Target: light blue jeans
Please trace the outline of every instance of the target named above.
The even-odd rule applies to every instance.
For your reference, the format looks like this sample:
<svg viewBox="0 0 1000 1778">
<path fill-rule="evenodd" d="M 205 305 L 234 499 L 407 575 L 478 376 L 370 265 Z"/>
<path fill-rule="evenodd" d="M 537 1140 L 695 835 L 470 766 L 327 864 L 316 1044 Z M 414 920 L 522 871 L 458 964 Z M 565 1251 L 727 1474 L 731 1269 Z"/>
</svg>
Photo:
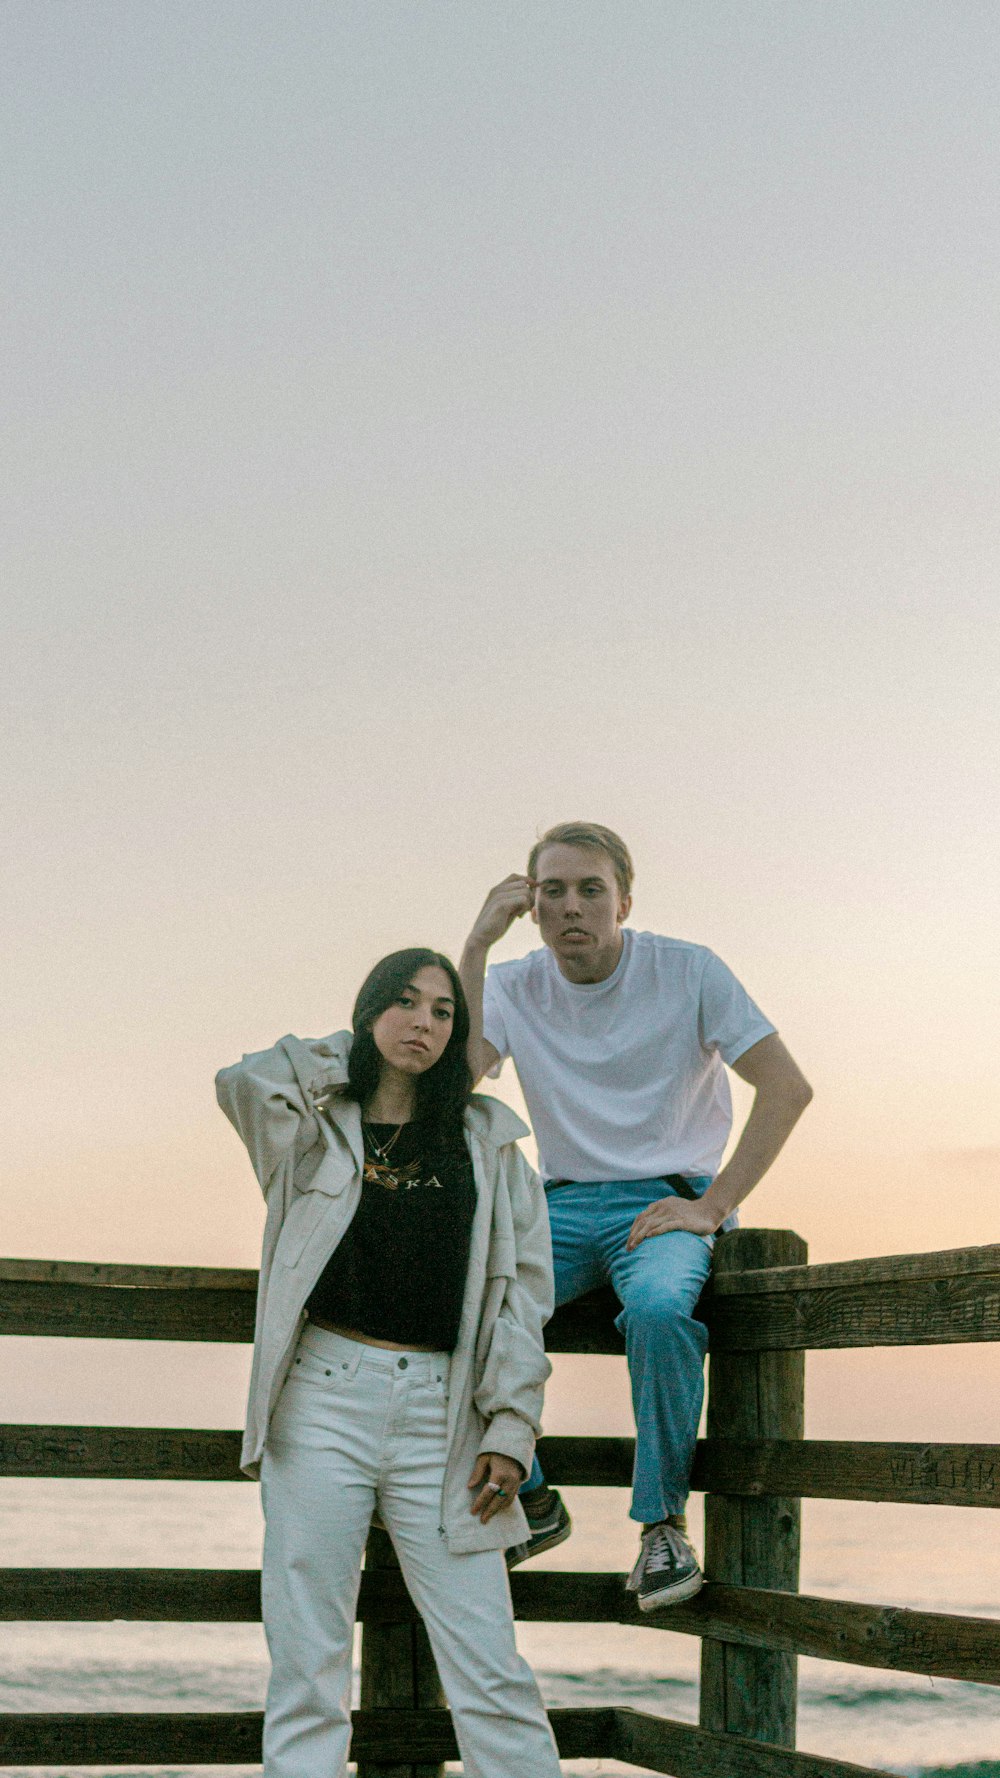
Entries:
<svg viewBox="0 0 1000 1778">
<path fill-rule="evenodd" d="M 685 1508 L 703 1397 L 707 1329 L 692 1314 L 711 1267 L 713 1239 L 678 1230 L 646 1239 L 630 1254 L 625 1243 L 636 1216 L 652 1202 L 675 1194 L 662 1178 L 622 1182 L 563 1184 L 547 1189 L 553 1248 L 556 1308 L 601 1285 L 610 1284 L 623 1304 L 615 1325 L 624 1334 L 637 1433 L 630 1517 L 649 1525 Z M 536 1457 L 522 1493 L 538 1486 L 545 1480 Z M 696 1193 L 707 1189 L 708 1178 L 689 1181 Z"/>
</svg>

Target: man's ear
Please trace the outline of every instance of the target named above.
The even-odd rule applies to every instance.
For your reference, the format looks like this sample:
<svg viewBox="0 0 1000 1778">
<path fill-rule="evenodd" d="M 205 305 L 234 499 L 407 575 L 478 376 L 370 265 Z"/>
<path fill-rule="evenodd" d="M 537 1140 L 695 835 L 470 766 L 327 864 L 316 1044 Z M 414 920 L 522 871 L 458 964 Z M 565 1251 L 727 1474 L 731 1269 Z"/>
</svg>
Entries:
<svg viewBox="0 0 1000 1778">
<path fill-rule="evenodd" d="M 620 898 L 617 920 L 620 926 L 628 917 L 631 909 L 632 901 L 631 895 L 627 895 Z"/>
</svg>

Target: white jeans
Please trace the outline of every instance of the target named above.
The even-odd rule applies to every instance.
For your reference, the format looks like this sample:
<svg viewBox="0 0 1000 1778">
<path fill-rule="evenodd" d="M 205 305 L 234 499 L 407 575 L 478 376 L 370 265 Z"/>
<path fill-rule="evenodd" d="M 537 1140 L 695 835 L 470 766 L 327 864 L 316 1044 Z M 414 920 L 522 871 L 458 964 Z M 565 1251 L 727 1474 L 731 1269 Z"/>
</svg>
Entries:
<svg viewBox="0 0 1000 1778">
<path fill-rule="evenodd" d="M 263 1620 L 272 1662 L 264 1729 L 264 1778 L 344 1778 L 349 1748 L 353 1632 L 363 1550 L 375 1506 L 394 1544 L 408 1588 L 425 1622 L 453 1720 L 467 1778 L 559 1778 L 559 1763 L 534 1676 L 516 1649 L 506 1565 L 500 1551 L 452 1555 L 440 1526 L 445 1447 L 449 1355 L 383 1350 L 307 1325 L 271 1421 L 261 1471 L 266 1526 L 262 1584 Z"/>
</svg>

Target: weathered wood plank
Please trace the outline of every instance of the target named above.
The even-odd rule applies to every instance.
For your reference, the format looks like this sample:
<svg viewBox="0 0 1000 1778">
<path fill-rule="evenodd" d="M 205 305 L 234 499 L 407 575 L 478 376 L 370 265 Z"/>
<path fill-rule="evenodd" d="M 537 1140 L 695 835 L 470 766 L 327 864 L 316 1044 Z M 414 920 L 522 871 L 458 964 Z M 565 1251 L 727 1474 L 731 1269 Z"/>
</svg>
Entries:
<svg viewBox="0 0 1000 1778">
<path fill-rule="evenodd" d="M 95 1287 L 141 1287 L 198 1290 L 207 1289 L 256 1292 L 258 1275 L 256 1269 L 188 1266 L 144 1265 L 21 1258 L 0 1258 L 0 1281 L 86 1284 Z"/>
<path fill-rule="evenodd" d="M 1000 1243 L 959 1249 L 877 1256 L 856 1260 L 749 1270 L 744 1273 L 718 1273 L 713 1280 L 712 1293 L 719 1296 L 760 1296 L 780 1292 L 840 1288 L 844 1286 L 888 1284 L 908 1280 L 944 1279 L 986 1275 L 1000 1276 Z"/>
<path fill-rule="evenodd" d="M 16 1264 L 27 1265 L 36 1276 L 13 1275 L 0 1282 L 0 1335 L 245 1343 L 253 1339 L 256 1280 L 254 1273 L 206 1274 L 206 1282 L 176 1282 L 173 1268 L 79 1267 L 80 1273 L 103 1273 L 107 1276 L 61 1276 L 77 1269 L 61 1262 L 53 1279 L 44 1275 L 49 1262 L 7 1262 L 6 1271 L 12 1272 Z M 546 1331 L 546 1346 L 552 1352 L 624 1354 L 624 1341 L 612 1324 L 620 1305 L 610 1292 L 602 1290 L 556 1312 Z M 123 1271 L 130 1275 L 126 1283 L 115 1282 L 113 1275 Z"/>
<path fill-rule="evenodd" d="M 758 1351 L 792 1349 L 818 1349 L 983 1342 L 1000 1340 L 1000 1276 L 971 1274 L 953 1278 L 903 1279 L 878 1283 L 846 1285 L 831 1289 L 782 1290 L 755 1295 L 749 1299 L 717 1290 L 702 1300 L 712 1351 Z"/>
<path fill-rule="evenodd" d="M 246 1480 L 238 1467 L 242 1435 L 239 1431 L 193 1430 L 146 1428 L 8 1424 L 0 1426 L 0 1476 L 104 1479 L 230 1481 Z"/>
<path fill-rule="evenodd" d="M 776 1495 L 973 1506 L 1000 1506 L 1000 1445 L 948 1445 L 718 1438 L 699 1442 L 691 1484 L 698 1490 L 753 1499 Z M 0 1424 L 0 1477 L 244 1481 L 238 1465 L 241 1434 L 234 1430 Z M 575 1486 L 630 1486 L 634 1443 L 625 1438 L 559 1438 L 541 1439 L 538 1453 L 554 1483 Z M 735 1425 L 734 1414 L 719 1403 L 728 1425 Z"/>
<path fill-rule="evenodd" d="M 734 1735 L 710 1732 L 668 1719 L 621 1708 L 615 1711 L 617 1735 L 615 1756 L 652 1771 L 676 1778 L 891 1778 L 883 1770 L 799 1752 Z"/>
<path fill-rule="evenodd" d="M 697 1598 L 656 1615 L 663 1628 L 744 1645 L 778 1649 L 875 1668 L 1000 1685 L 1000 1620 L 935 1613 L 750 1588 L 729 1587 L 709 1582 Z"/>
<path fill-rule="evenodd" d="M 692 1485 L 715 1495 L 751 1496 L 776 1495 L 984 1507 L 1000 1507 L 1000 1445 L 942 1445 L 848 1441 L 741 1440 L 715 1437 L 698 1445 Z"/>
<path fill-rule="evenodd" d="M 16 1424 L 0 1425 L 0 1476 L 78 1477 L 92 1479 L 244 1480 L 238 1465 L 241 1435 L 238 1431 Z M 539 1441 L 539 1454 L 555 1479 L 568 1485 L 611 1486 L 630 1484 L 634 1441 L 622 1438 L 555 1438 Z"/>
<path fill-rule="evenodd" d="M 40 1713 L 0 1714 L 0 1761 L 3 1765 L 200 1764 L 257 1764 L 261 1757 L 262 1713 L 178 1712 L 112 1714 L 102 1713 Z"/>
<path fill-rule="evenodd" d="M 130 1713 L 125 1714 L 41 1713 L 0 1715 L 0 1763 L 6 1765 L 257 1764 L 261 1756 L 262 1713 Z M 352 1755 L 363 1760 L 417 1765 L 455 1758 L 458 1751 L 447 1710 L 389 1710 L 353 1712 Z M 616 1730 L 615 1711 L 606 1708 L 554 1710 L 549 1716 L 563 1758 L 602 1758 L 612 1753 Z"/>
<path fill-rule="evenodd" d="M 115 1621 L 256 1622 L 260 1620 L 260 1572 L 255 1569 L 156 1569 L 152 1568 L 0 1568 L 0 1621 Z"/>
<path fill-rule="evenodd" d="M 641 1614 L 633 1597 L 624 1591 L 624 1574 L 523 1570 L 511 1575 L 514 1615 L 519 1621 L 618 1623 L 812 1655 L 865 1666 L 1000 1684 L 1000 1620 L 916 1611 L 709 1582 L 697 1599 L 653 1614 Z M 260 1620 L 260 1576 L 257 1570 L 0 1568 L 0 1621 L 107 1621 L 254 1622 Z M 408 1626 L 418 1617 L 398 1570 L 365 1569 L 361 1585 L 357 1619 L 367 1626 Z M 370 1707 L 386 1707 L 380 1697 Z"/>
<path fill-rule="evenodd" d="M 795 1747 L 797 1703 L 796 1658 L 792 1652 L 717 1640 L 702 1642 L 700 1720 L 702 1729 L 790 1748 Z M 800 1513 L 799 1500 L 771 1491 L 770 1496 L 711 1495 L 706 1499 L 705 1568 L 713 1580 L 740 1586 L 796 1591 L 798 1584 Z M 708 1409 L 709 1438 L 781 1439 L 793 1445 L 802 1438 L 804 1408 L 804 1358 L 802 1352 L 749 1352 L 740 1350 L 712 1352 Z M 728 1235 L 716 1255 L 717 1272 L 803 1263 L 808 1255 L 805 1243 L 791 1231 L 745 1230 Z"/>
<path fill-rule="evenodd" d="M 625 1594 L 623 1574 L 521 1570 L 510 1576 L 515 1615 L 518 1621 L 616 1623 L 810 1655 L 870 1667 L 1000 1685 L 1000 1620 L 927 1612 L 709 1582 L 695 1600 L 652 1614 L 641 1614 L 632 1595 Z M 0 1621 L 108 1621 L 255 1622 L 260 1620 L 260 1578 L 257 1570 L 0 1568 Z M 418 1617 L 398 1570 L 365 1569 L 361 1585 L 357 1619 L 367 1626 L 411 1626 Z M 370 1703 L 371 1708 L 386 1707 L 381 1696 Z"/>
<path fill-rule="evenodd" d="M 6 1281 L 0 1288 L 0 1335 L 245 1343 L 253 1339 L 255 1292 L 233 1288 L 122 1287 L 70 1282 Z"/>
<path fill-rule="evenodd" d="M 970 1272 L 956 1277 L 905 1278 L 824 1288 L 813 1285 L 797 1291 L 786 1280 L 779 1289 L 748 1298 L 722 1289 L 723 1277 L 704 1295 L 699 1312 L 708 1324 L 712 1350 L 786 1350 L 995 1341 L 1000 1338 L 1000 1275 Z M 254 1290 L 241 1287 L 179 1287 L 167 1284 L 121 1285 L 39 1280 L 9 1280 L 0 1287 L 0 1335 L 245 1343 L 253 1338 Z M 625 1345 L 612 1323 L 618 1304 L 610 1292 L 598 1292 L 558 1310 L 545 1331 L 548 1351 L 621 1355 Z"/>
</svg>

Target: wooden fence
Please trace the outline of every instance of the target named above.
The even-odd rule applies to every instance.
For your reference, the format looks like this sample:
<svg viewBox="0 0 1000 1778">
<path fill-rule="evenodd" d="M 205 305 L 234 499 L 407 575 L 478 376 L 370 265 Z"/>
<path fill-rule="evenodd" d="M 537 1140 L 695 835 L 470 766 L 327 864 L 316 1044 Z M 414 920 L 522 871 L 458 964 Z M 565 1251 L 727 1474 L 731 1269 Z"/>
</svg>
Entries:
<svg viewBox="0 0 1000 1778">
<path fill-rule="evenodd" d="M 809 1349 L 989 1341 L 1000 1339 L 1000 1246 L 810 1266 L 801 1239 L 786 1231 L 743 1230 L 722 1238 L 704 1307 L 711 1353 L 707 1438 L 698 1446 L 693 1485 L 706 1493 L 706 1585 L 696 1600 L 643 1617 L 616 1574 L 516 1571 L 512 1577 L 515 1614 L 524 1621 L 621 1623 L 688 1633 L 703 1639 L 699 1727 L 620 1707 L 554 1710 L 551 1719 L 563 1758 L 612 1757 L 675 1778 L 886 1778 L 870 1768 L 795 1751 L 796 1656 L 800 1653 L 877 1668 L 1000 1684 L 1000 1621 L 803 1596 L 798 1591 L 800 1497 L 980 1506 L 1000 1506 L 1000 1446 L 810 1441 L 803 1439 L 804 1354 Z M 255 1275 L 248 1271 L 98 1265 L 21 1260 L 0 1262 L 0 1330 L 2 1334 L 229 1342 L 252 1339 Z M 360 1597 L 363 1689 L 352 1742 L 361 1778 L 434 1778 L 457 1751 L 426 1640 L 383 1532 L 372 1532 Z M 0 1569 L 0 1618 L 7 1620 L 256 1621 L 260 1616 L 259 1573 L 239 1569 Z M 260 1760 L 260 1713 L 0 1714 L 0 1765 L 253 1764 Z M 0 1476 L 238 1481 L 239 1434 L 233 1431 L 78 1426 L 0 1425 Z M 545 1470 L 555 1484 L 628 1487 L 633 1441 L 622 1438 L 548 1438 L 540 1447 Z M 552 1352 L 619 1353 L 612 1297 L 597 1293 L 556 1313 L 546 1334 Z"/>
</svg>

